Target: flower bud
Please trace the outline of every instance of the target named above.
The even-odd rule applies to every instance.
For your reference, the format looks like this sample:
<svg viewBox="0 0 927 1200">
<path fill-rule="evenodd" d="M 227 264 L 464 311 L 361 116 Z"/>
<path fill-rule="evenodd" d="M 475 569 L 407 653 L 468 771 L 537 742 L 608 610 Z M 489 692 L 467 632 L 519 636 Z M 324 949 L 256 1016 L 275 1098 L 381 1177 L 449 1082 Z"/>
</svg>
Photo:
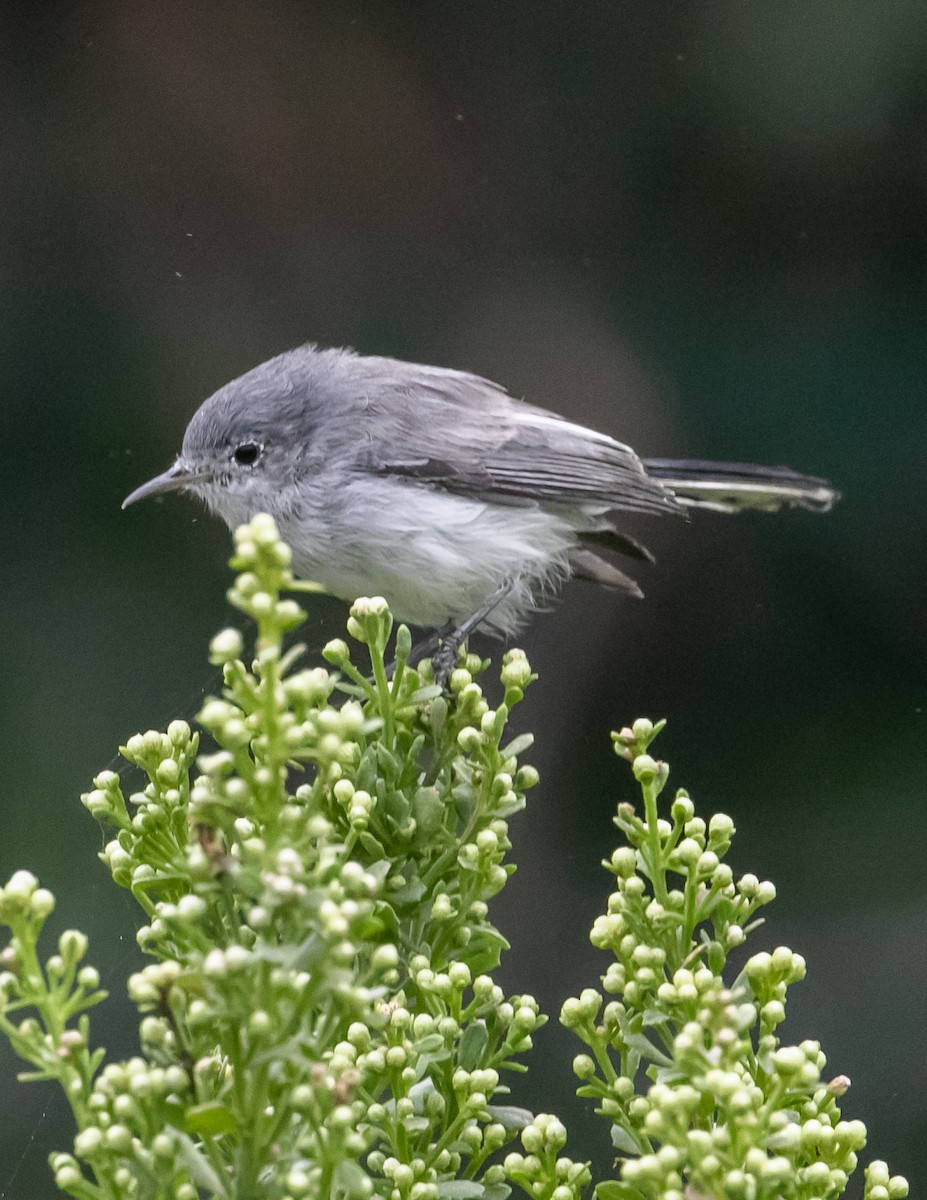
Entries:
<svg viewBox="0 0 927 1200">
<path fill-rule="evenodd" d="M 596 1070 L 596 1066 L 594 1061 L 588 1054 L 580 1054 L 575 1057 L 572 1064 L 572 1068 L 575 1075 L 581 1079 L 589 1079 L 595 1076 Z"/>
<path fill-rule="evenodd" d="M 107 1148 L 120 1154 L 127 1154 L 132 1149 L 132 1137 L 129 1129 L 119 1123 L 110 1125 L 104 1132 L 103 1138 Z"/>
<path fill-rule="evenodd" d="M 350 651 L 348 645 L 343 639 L 338 638 L 329 641 L 323 648 L 322 653 L 324 658 L 329 662 L 336 666 L 341 666 L 350 661 Z"/>
<path fill-rule="evenodd" d="M 749 959 L 745 966 L 745 970 L 748 977 L 751 981 L 758 982 L 764 981 L 769 975 L 772 966 L 771 955 L 767 952 L 760 952 Z"/>
<path fill-rule="evenodd" d="M 377 947 L 371 958 L 371 966 L 375 972 L 380 973 L 394 968 L 398 965 L 399 957 L 397 947 L 390 943 L 384 943 Z"/>
<path fill-rule="evenodd" d="M 504 661 L 500 676 L 503 687 L 524 689 L 530 684 L 532 675 L 531 669 L 527 659 L 520 651 L 510 651 L 504 657 Z"/>
<path fill-rule="evenodd" d="M 460 990 L 470 986 L 472 977 L 469 966 L 463 962 L 458 961 L 450 964 L 448 971 L 449 978 L 454 988 Z"/>
<path fill-rule="evenodd" d="M 91 1125 L 80 1131 L 74 1138 L 74 1153 L 81 1158 L 88 1159 L 99 1153 L 103 1146 L 103 1132 L 99 1127 Z"/>
<path fill-rule="evenodd" d="M 771 1000 L 762 1007 L 760 1015 L 764 1023 L 771 1026 L 775 1026 L 781 1023 L 785 1018 L 785 1006 L 781 1001 L 775 1000 Z"/>
<path fill-rule="evenodd" d="M 692 819 L 695 811 L 694 804 L 685 792 L 679 791 L 676 796 L 671 807 L 671 815 L 674 821 L 678 824 L 684 824 Z"/>
<path fill-rule="evenodd" d="M 475 728 L 471 726 L 465 726 L 459 732 L 457 736 L 457 741 L 460 748 L 466 753 L 473 753 L 477 751 L 481 745 L 483 740 L 481 733 Z"/>
<path fill-rule="evenodd" d="M 806 1062 L 805 1056 L 799 1046 L 785 1046 L 780 1048 L 772 1055 L 773 1065 L 776 1072 L 785 1077 L 793 1076 L 802 1070 Z"/>
<path fill-rule="evenodd" d="M 652 757 L 646 754 L 641 754 L 636 757 L 632 764 L 632 770 L 636 779 L 643 784 L 647 784 L 651 782 L 656 778 L 658 770 L 658 765 Z"/>
<path fill-rule="evenodd" d="M 521 791 L 525 791 L 537 786 L 539 779 L 539 773 L 534 767 L 529 764 L 519 767 L 515 777 L 515 786 Z"/>
<path fill-rule="evenodd" d="M 680 865 L 684 867 L 690 867 L 698 863 L 702 853 L 702 849 L 698 842 L 691 838 L 684 838 L 677 845 L 671 857 L 673 867 Z"/>
<path fill-rule="evenodd" d="M 636 867 L 636 853 L 630 846 L 621 846 L 614 851 L 611 858 L 611 865 L 618 876 L 627 879 L 635 873 Z"/>
<path fill-rule="evenodd" d="M 33 915 L 40 920 L 46 919 L 53 911 L 55 907 L 55 898 L 51 891 L 44 888 L 38 888 L 31 897 L 30 906 Z"/>
<path fill-rule="evenodd" d="M 29 899 L 35 891 L 38 885 L 38 880 L 31 872 L 24 870 L 17 870 L 3 889 L 6 896 L 13 899 Z"/>
</svg>

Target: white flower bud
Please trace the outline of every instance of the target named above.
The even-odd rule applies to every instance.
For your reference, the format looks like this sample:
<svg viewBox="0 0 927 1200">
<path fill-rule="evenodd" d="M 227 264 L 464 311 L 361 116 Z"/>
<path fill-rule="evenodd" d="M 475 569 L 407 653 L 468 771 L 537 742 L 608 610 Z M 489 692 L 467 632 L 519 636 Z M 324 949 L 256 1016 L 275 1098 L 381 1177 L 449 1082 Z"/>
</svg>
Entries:
<svg viewBox="0 0 927 1200">
<path fill-rule="evenodd" d="M 127 1154 L 132 1149 L 132 1137 L 129 1129 L 118 1123 L 109 1126 L 104 1132 L 103 1136 L 106 1147 L 111 1150 L 121 1154 Z"/>
<path fill-rule="evenodd" d="M 15 899 L 28 899 L 35 891 L 38 885 L 38 881 L 35 875 L 26 870 L 18 870 L 13 875 L 2 891 L 9 897 Z"/>
<path fill-rule="evenodd" d="M 41 920 L 47 918 L 53 911 L 55 907 L 55 898 L 50 890 L 43 888 L 38 888 L 33 894 L 30 901 L 30 907 L 34 916 Z"/>
<path fill-rule="evenodd" d="M 226 955 L 220 948 L 213 948 L 208 953 L 203 962 L 203 972 L 208 978 L 220 979 L 225 977 L 227 973 Z"/>
<path fill-rule="evenodd" d="M 99 1153 L 103 1146 L 103 1132 L 98 1126 L 88 1126 L 76 1135 L 74 1141 L 74 1153 L 81 1158 L 88 1159 Z"/>
</svg>

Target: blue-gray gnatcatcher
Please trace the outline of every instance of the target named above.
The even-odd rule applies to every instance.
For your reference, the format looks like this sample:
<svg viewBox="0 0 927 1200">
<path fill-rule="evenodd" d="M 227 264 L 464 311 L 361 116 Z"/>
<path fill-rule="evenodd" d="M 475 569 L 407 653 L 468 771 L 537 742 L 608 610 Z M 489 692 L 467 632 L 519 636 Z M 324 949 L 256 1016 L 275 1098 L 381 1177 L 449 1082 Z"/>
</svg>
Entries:
<svg viewBox="0 0 927 1200">
<path fill-rule="evenodd" d="M 779 467 L 641 458 L 625 444 L 509 396 L 500 386 L 473 374 L 307 345 L 275 357 L 220 389 L 202 404 L 189 423 L 175 464 L 127 496 L 123 508 L 145 497 L 182 489 L 194 492 L 233 529 L 262 511 L 271 514 L 294 553 L 294 570 L 344 600 L 371 594 L 384 595 L 398 619 L 434 630 L 451 622 L 450 649 L 475 627 L 509 635 L 573 576 L 638 596 L 639 586 L 602 554 L 613 552 L 651 560 L 648 551 L 620 530 L 621 512 L 678 513 L 693 505 L 727 512 L 795 506 L 826 512 L 839 496 L 827 482 Z"/>
</svg>

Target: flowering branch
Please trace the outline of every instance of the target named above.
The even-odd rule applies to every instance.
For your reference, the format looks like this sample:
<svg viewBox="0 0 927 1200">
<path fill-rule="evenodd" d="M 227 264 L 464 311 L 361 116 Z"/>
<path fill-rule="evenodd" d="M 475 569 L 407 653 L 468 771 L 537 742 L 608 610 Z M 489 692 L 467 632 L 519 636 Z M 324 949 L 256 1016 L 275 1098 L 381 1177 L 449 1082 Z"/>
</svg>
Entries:
<svg viewBox="0 0 927 1200">
<path fill-rule="evenodd" d="M 55 898 L 24 870 L 0 889 L 0 923 L 10 934 L 0 954 L 0 1031 L 31 1069 L 20 1078 L 58 1081 L 77 1125 L 72 1148 L 49 1159 L 58 1189 L 80 1200 L 299 1200 L 305 1196 L 346 1200 L 503 1200 L 515 1191 L 538 1200 L 577 1200 L 591 1180 L 589 1167 L 563 1155 L 567 1132 L 557 1117 L 509 1104 L 510 1089 L 545 1018 L 530 995 L 505 996 L 492 977 L 507 943 L 489 919 L 489 902 L 510 876 L 508 821 L 521 810 L 538 773 L 520 761 L 532 738 L 506 736 L 508 717 L 535 677 L 520 650 L 503 656 L 500 701 L 493 707 L 480 681 L 489 663 L 465 653 L 443 690 L 427 663 L 410 665 L 411 639 L 378 598 L 355 602 L 347 629 L 361 656 L 340 638 L 324 647 L 329 668 L 299 666 L 304 647 L 284 643 L 305 616 L 288 591 L 302 591 L 272 519 L 260 516 L 237 532 L 231 602 L 257 626 L 253 653 L 233 628 L 213 638 L 210 659 L 223 668 L 223 694 L 207 699 L 197 719 L 208 745 L 183 720 L 129 739 L 121 753 L 148 781 L 127 797 L 118 773 L 102 771 L 82 802 L 111 835 L 100 855 L 115 884 L 129 890 L 140 907 L 138 943 L 152 961 L 127 982 L 139 1016 L 139 1055 L 104 1065 L 105 1050 L 91 1048 L 89 1010 L 105 999 L 82 933 L 67 929 L 43 963 L 38 944 Z M 642 788 L 642 813 L 622 803 L 615 820 L 626 841 L 605 864 L 617 886 L 590 936 L 611 958 L 599 990 L 587 989 L 563 1004 L 561 1020 L 586 1043 L 573 1068 L 611 1130 L 618 1175 L 596 1184 L 598 1200 L 829 1200 L 842 1195 L 866 1139 L 862 1122 L 842 1119 L 838 1102 L 850 1083 L 843 1075 L 825 1082 L 819 1043 L 781 1044 L 787 988 L 804 976 L 805 960 L 787 948 L 758 953 L 727 983 L 728 958 L 754 931 L 776 889 L 723 863 L 735 829 L 724 813 L 702 820 L 684 791 L 659 815 L 668 769 L 648 752 L 662 726 L 639 720 L 613 737 Z M 876 1160 L 866 1169 L 865 1200 L 902 1200 L 908 1184 Z"/>
<path fill-rule="evenodd" d="M 785 947 L 753 954 L 730 984 L 725 981 L 728 958 L 762 922 L 756 912 L 775 898 L 775 886 L 748 873 L 736 881 L 724 859 L 734 834 L 733 820 L 721 812 L 701 819 L 686 791 L 678 790 L 669 808 L 669 820 L 659 816 L 658 800 L 668 780 L 668 766 L 651 758 L 648 748 L 664 726 L 642 719 L 612 736 L 616 753 L 629 762 L 643 794 L 643 817 L 629 804 L 619 805 L 615 822 L 627 841 L 604 864 L 617 880 L 605 914 L 594 921 L 591 943 L 614 956 L 601 981 L 610 1000 L 591 987 L 563 1004 L 561 1019 L 591 1050 L 576 1057 L 573 1071 L 584 1082 L 578 1093 L 596 1101 L 596 1111 L 610 1120 L 613 1145 L 621 1156 L 618 1178 L 597 1184 L 599 1200 L 682 1200 L 686 1197 L 718 1197 L 727 1200 L 826 1200 L 843 1194 L 867 1137 L 862 1121 L 841 1119 L 838 1101 L 850 1085 L 845 1075 L 822 1080 L 826 1060 L 817 1041 L 784 1046 L 776 1032 L 784 1019 L 787 989 L 805 976 L 805 959 Z M 865 1200 L 898 1200 L 908 1194 L 907 1182 L 875 1160 L 866 1171 Z"/>
<path fill-rule="evenodd" d="M 129 979 L 128 993 L 140 1012 L 139 1056 L 102 1066 L 103 1050 L 89 1051 L 85 1009 L 103 998 L 94 968 L 78 966 L 87 946 L 82 934 L 63 934 L 58 953 L 40 967 L 36 943 L 54 899 L 23 872 L 0 891 L 0 918 L 11 930 L 0 979 L 0 1028 L 39 1078 L 57 1078 L 69 1097 L 77 1126 L 72 1152 L 51 1156 L 57 1187 L 81 1200 L 166 1200 L 389 1196 L 398 1200 L 502 1199 L 514 1189 L 534 1197 L 574 1200 L 590 1175 L 562 1154 L 566 1131 L 558 1120 L 508 1105 L 509 1085 L 544 1018 L 530 995 L 505 997 L 491 976 L 507 943 L 488 918 L 488 902 L 507 882 L 508 819 L 521 810 L 538 774 L 518 761 L 531 738 L 505 739 L 508 715 L 534 677 L 523 654 L 511 650 L 501 666 L 502 702 L 492 708 L 478 680 L 488 664 L 465 655 L 445 694 L 425 666 L 412 668 L 408 629 L 396 632 L 392 677 L 384 665 L 393 622 L 383 600 L 358 600 L 347 628 L 370 662 L 359 668 L 340 638 L 324 649 L 333 670 L 298 667 L 303 648 L 283 643 L 305 614 L 284 592 L 293 585 L 289 554 L 270 518 L 258 517 L 237 533 L 231 602 L 257 624 L 254 654 L 245 659 L 242 635 L 226 629 L 211 642 L 211 658 L 223 667 L 223 695 L 206 700 L 198 719 L 210 747 L 183 721 L 129 739 L 121 753 L 148 777 L 144 789 L 126 797 L 116 772 L 101 772 L 83 803 L 112 835 L 101 854 L 116 884 L 131 890 L 144 916 L 137 941 L 153 962 Z M 11 1016 L 24 1007 L 37 1013 L 16 1026 Z M 518 1142 L 526 1154 L 505 1155 Z"/>
</svg>

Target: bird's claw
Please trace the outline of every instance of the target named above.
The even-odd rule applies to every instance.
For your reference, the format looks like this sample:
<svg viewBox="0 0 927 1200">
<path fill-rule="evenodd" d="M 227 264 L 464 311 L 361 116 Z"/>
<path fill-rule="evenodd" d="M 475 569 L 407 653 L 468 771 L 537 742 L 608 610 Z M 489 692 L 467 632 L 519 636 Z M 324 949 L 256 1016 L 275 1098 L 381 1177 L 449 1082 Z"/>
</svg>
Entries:
<svg viewBox="0 0 927 1200">
<path fill-rule="evenodd" d="M 459 639 L 449 638 L 441 641 L 431 658 L 431 665 L 435 681 L 443 688 L 446 686 L 451 674 L 457 665 L 460 646 Z"/>
</svg>

